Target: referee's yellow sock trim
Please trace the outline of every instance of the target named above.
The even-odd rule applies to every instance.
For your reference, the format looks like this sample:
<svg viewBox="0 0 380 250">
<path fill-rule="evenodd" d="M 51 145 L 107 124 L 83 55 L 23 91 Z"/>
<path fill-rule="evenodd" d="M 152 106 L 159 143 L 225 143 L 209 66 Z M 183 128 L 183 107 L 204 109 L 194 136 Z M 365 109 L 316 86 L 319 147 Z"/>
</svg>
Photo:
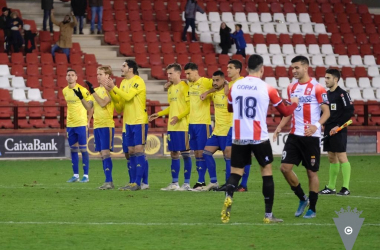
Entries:
<svg viewBox="0 0 380 250">
<path fill-rule="evenodd" d="M 349 191 L 349 186 L 351 171 L 351 167 L 350 162 L 346 162 L 341 164 L 343 177 L 343 187 L 347 188 Z"/>
<path fill-rule="evenodd" d="M 339 171 L 339 168 L 340 164 L 338 163 L 330 163 L 329 178 L 329 183 L 327 187 L 330 189 L 334 190 L 336 186 L 336 182 Z"/>
</svg>

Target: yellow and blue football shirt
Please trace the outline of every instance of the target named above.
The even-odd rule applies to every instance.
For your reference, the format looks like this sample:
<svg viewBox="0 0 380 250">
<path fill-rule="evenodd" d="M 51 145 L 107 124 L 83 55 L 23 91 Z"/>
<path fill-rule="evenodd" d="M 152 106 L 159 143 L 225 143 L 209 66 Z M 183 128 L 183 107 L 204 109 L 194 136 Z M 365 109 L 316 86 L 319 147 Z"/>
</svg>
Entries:
<svg viewBox="0 0 380 250">
<path fill-rule="evenodd" d="M 211 98 L 207 98 L 202 101 L 199 96 L 212 88 L 212 83 L 213 83 L 212 79 L 202 77 L 194 82 L 189 82 L 190 109 L 189 120 L 189 124 L 211 124 L 210 107 Z"/>
<path fill-rule="evenodd" d="M 215 111 L 215 126 L 213 132 L 214 135 L 221 136 L 227 136 L 227 135 L 232 123 L 232 113 L 228 112 L 228 99 L 226 95 L 225 96 L 224 88 L 221 88 L 223 89 L 217 91 L 212 94 Z"/>
<path fill-rule="evenodd" d="M 73 90 L 67 86 L 62 90 L 62 92 L 64 97 L 67 103 L 67 127 L 72 127 L 87 126 L 88 121 L 87 120 L 87 111 L 82 104 L 80 99 L 78 98 Z M 87 101 L 90 99 L 90 95 L 87 89 L 77 83 L 74 87 L 77 91 L 78 87 L 82 94 L 84 99 Z"/>
<path fill-rule="evenodd" d="M 112 101 L 109 103 L 104 107 L 102 107 L 98 104 L 93 96 L 91 96 L 91 101 L 93 102 L 94 112 L 94 129 L 107 127 L 114 128 L 113 111 L 114 113 L 114 104 Z M 100 98 L 104 99 L 106 96 L 110 97 L 106 89 L 102 86 L 95 88 L 96 95 L 97 94 Z"/>
</svg>

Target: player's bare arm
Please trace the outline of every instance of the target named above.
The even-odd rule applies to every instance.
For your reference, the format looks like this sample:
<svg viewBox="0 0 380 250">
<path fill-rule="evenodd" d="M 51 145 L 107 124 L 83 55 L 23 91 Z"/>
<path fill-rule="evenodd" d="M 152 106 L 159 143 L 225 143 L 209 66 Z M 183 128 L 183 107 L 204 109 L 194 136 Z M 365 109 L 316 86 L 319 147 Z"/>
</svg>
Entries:
<svg viewBox="0 0 380 250">
<path fill-rule="evenodd" d="M 311 124 L 313 125 L 308 124 L 308 127 L 305 131 L 305 136 L 312 136 L 321 126 L 321 124 L 324 124 L 330 116 L 330 110 L 328 105 L 327 104 L 323 104 L 321 105 L 322 115 L 320 119 L 316 124 Z"/>
</svg>

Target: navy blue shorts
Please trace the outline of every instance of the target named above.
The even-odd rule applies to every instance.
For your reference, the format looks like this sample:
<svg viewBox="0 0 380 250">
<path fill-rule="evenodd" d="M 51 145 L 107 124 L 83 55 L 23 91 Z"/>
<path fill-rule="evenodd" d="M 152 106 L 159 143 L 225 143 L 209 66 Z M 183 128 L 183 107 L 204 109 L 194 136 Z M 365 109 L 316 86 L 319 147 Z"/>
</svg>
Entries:
<svg viewBox="0 0 380 250">
<path fill-rule="evenodd" d="M 206 145 L 207 146 L 214 146 L 219 147 L 220 150 L 224 151 L 226 147 L 227 136 L 221 136 L 213 135 L 207 140 Z"/>
<path fill-rule="evenodd" d="M 129 147 L 133 147 L 137 145 L 145 145 L 146 143 L 147 136 L 148 130 L 148 124 L 144 124 L 130 125 L 126 124 L 126 138 L 127 144 Z"/>
<path fill-rule="evenodd" d="M 191 150 L 204 150 L 207 140 L 210 136 L 212 132 L 212 130 L 211 125 L 203 124 L 190 124 L 189 126 L 190 146 Z"/>
<path fill-rule="evenodd" d="M 75 145 L 73 144 L 77 143 L 80 145 L 87 145 L 87 137 L 88 133 L 87 126 L 81 126 L 79 127 L 68 127 L 66 128 L 68 141 L 70 146 Z"/>
<path fill-rule="evenodd" d="M 97 151 L 99 152 L 103 150 L 110 150 L 111 152 L 113 151 L 114 143 L 114 128 L 111 128 L 107 127 L 105 128 L 98 128 L 94 129 L 94 136 L 95 142 L 94 140 L 95 146 L 95 151 Z"/>
<path fill-rule="evenodd" d="M 226 147 L 231 146 L 232 146 L 232 126 L 229 130 L 228 134 L 227 135 L 226 143 Z"/>
<path fill-rule="evenodd" d="M 126 136 L 126 132 L 123 132 L 122 135 L 122 144 L 123 152 L 125 153 L 129 153 L 127 141 Z"/>
<path fill-rule="evenodd" d="M 190 149 L 189 142 L 189 136 L 187 131 L 168 131 L 167 136 L 168 147 L 169 151 L 175 152 L 178 151 L 186 151 Z"/>
</svg>

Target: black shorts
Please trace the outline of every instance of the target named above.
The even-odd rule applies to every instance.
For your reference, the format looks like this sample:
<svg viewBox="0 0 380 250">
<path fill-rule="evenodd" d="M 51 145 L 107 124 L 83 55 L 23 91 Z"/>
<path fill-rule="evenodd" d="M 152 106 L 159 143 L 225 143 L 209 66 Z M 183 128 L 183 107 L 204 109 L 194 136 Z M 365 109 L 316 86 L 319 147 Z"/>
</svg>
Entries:
<svg viewBox="0 0 380 250">
<path fill-rule="evenodd" d="M 252 163 L 251 155 L 253 153 L 260 166 L 264 167 L 265 166 L 273 162 L 273 154 L 271 144 L 268 140 L 258 144 L 254 144 L 242 145 L 232 144 L 231 161 L 231 166 L 238 168 L 243 168 L 247 165 L 251 165 Z"/>
<path fill-rule="evenodd" d="M 292 134 L 289 134 L 283 150 L 282 155 L 281 163 L 290 164 L 294 164 L 298 166 L 302 160 L 302 165 L 307 169 L 312 170 L 310 171 L 316 172 L 319 170 L 320 158 L 320 137 L 314 137 L 300 136 Z"/>
<path fill-rule="evenodd" d="M 347 144 L 347 129 L 342 130 L 336 134 L 330 137 L 327 137 L 323 142 L 323 151 L 332 152 L 337 153 L 346 152 Z M 330 127 L 326 126 L 324 134 L 325 135 L 329 134 L 330 130 L 334 127 Z"/>
</svg>

